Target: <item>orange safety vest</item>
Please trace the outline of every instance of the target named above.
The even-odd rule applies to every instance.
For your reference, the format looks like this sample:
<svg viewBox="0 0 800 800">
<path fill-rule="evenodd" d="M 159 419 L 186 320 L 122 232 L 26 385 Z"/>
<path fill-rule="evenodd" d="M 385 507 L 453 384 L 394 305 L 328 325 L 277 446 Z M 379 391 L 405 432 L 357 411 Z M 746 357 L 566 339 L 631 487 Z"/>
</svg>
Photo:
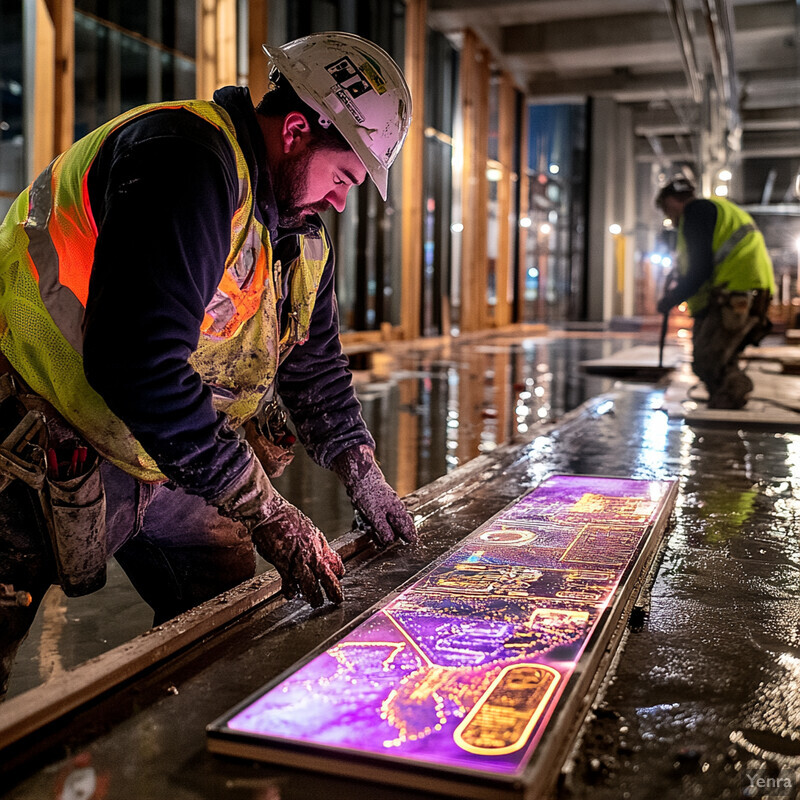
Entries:
<svg viewBox="0 0 800 800">
<path fill-rule="evenodd" d="M 289 291 L 290 327 L 281 335 L 275 306 L 283 287 L 280 271 L 273 262 L 269 232 L 256 220 L 249 172 L 230 117 L 220 105 L 206 101 L 193 100 L 148 105 L 128 111 L 84 137 L 55 159 L 15 201 L 0 228 L 0 349 L 27 384 L 50 403 L 105 458 L 141 480 L 157 482 L 166 478 L 130 431 L 87 382 L 83 367 L 81 326 L 87 300 L 97 232 L 88 197 L 87 179 L 92 163 L 105 139 L 123 124 L 158 109 L 185 109 L 200 116 L 225 134 L 235 154 L 239 184 L 238 206 L 231 221 L 231 242 L 223 276 L 202 322 L 199 344 L 189 361 L 207 384 L 221 391 L 214 393 L 215 406 L 226 413 L 234 429 L 255 414 L 262 398 L 273 382 L 279 364 L 295 344 L 306 342 L 317 291 L 330 249 L 323 231 L 301 236 L 300 256 L 293 265 Z"/>
</svg>

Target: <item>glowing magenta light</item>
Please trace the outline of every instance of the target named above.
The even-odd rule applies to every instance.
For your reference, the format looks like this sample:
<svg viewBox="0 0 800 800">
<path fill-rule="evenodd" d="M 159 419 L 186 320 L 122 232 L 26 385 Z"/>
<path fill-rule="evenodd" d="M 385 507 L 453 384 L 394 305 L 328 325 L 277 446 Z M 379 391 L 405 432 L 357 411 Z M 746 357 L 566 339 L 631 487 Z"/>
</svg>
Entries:
<svg viewBox="0 0 800 800">
<path fill-rule="evenodd" d="M 350 630 L 209 727 L 210 742 L 220 738 L 264 748 L 263 759 L 281 762 L 281 748 L 337 755 L 346 762 L 353 754 L 382 763 L 390 762 L 510 778 L 521 774 L 547 727 L 548 721 L 619 587 L 673 497 L 674 482 L 565 475 L 550 478 L 472 533 L 404 590 L 361 618 Z"/>
</svg>

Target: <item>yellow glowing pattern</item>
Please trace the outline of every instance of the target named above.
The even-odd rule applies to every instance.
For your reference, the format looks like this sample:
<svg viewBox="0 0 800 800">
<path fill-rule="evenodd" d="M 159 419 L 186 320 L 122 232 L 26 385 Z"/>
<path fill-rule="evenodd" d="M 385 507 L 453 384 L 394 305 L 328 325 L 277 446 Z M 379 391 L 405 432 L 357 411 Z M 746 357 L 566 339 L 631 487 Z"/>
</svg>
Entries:
<svg viewBox="0 0 800 800">
<path fill-rule="evenodd" d="M 501 755 L 511 753 L 523 747 L 545 709 L 560 679 L 560 674 L 550 667 L 540 664 L 517 664 L 504 669 L 455 731 L 453 740 L 465 751 L 481 755 Z"/>
</svg>

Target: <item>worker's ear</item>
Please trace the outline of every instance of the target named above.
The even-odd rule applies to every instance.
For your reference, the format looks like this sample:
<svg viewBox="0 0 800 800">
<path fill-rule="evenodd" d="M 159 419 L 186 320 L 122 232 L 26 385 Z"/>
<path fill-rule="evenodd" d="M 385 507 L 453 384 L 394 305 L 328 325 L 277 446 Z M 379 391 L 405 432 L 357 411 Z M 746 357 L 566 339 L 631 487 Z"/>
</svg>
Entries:
<svg viewBox="0 0 800 800">
<path fill-rule="evenodd" d="M 306 146 L 311 136 L 311 130 L 308 122 L 305 116 L 301 112 L 294 111 L 287 114 L 284 119 L 281 131 L 281 138 L 284 154 L 295 154 Z"/>
</svg>

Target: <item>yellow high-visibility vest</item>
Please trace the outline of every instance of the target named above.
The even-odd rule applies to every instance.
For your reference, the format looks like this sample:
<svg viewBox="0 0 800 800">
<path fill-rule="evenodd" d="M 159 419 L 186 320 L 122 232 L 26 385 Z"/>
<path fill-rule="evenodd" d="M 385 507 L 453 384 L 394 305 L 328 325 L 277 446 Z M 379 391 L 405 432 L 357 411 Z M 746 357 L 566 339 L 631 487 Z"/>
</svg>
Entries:
<svg viewBox="0 0 800 800">
<path fill-rule="evenodd" d="M 712 242 L 714 264 L 712 276 L 687 302 L 690 312 L 693 316 L 705 309 L 709 302 L 711 290 L 716 287 L 735 292 L 744 292 L 756 289 L 768 290 L 771 295 L 775 293 L 773 266 L 762 235 L 749 214 L 734 204 L 722 198 L 708 198 L 717 207 L 717 215 Z M 678 269 L 680 274 L 686 274 L 689 262 L 686 242 L 683 229 L 684 216 L 679 223 L 677 243 Z"/>
<path fill-rule="evenodd" d="M 215 405 L 226 413 L 234 429 L 251 417 L 274 380 L 279 364 L 295 344 L 306 342 L 317 291 L 330 249 L 324 233 L 300 236 L 300 257 L 291 268 L 289 328 L 281 335 L 275 306 L 281 278 L 274 268 L 269 231 L 255 219 L 253 191 L 245 157 L 236 139 L 234 126 L 227 112 L 215 103 L 196 100 L 145 105 L 124 113 L 84 137 L 57 158 L 16 199 L 0 228 L 0 349 L 27 384 L 54 407 L 102 456 L 141 480 L 156 482 L 166 479 L 153 459 L 87 382 L 83 366 L 81 325 L 87 300 L 97 232 L 88 197 L 87 180 L 92 163 L 105 139 L 122 125 L 138 117 L 161 109 L 184 109 L 196 114 L 226 134 L 236 160 L 239 185 L 238 206 L 231 221 L 231 241 L 223 276 L 202 322 L 199 344 L 189 361 L 207 384 L 222 391 L 214 395 Z"/>
</svg>

